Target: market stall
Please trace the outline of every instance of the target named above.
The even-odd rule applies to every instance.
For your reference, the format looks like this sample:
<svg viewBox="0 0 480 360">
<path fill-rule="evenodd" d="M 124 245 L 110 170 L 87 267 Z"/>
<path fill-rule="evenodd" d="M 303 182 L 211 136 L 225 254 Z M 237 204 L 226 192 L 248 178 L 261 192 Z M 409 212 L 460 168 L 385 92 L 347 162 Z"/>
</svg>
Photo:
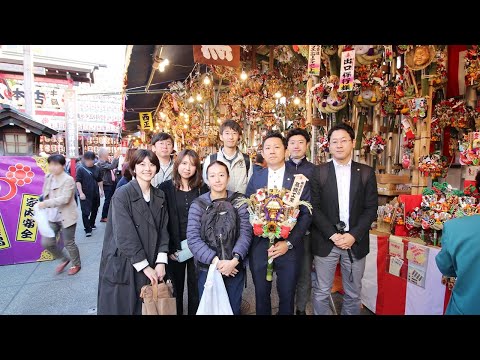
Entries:
<svg viewBox="0 0 480 360">
<path fill-rule="evenodd" d="M 443 315 L 450 296 L 450 291 L 446 285 L 442 283 L 442 275 L 436 266 L 435 257 L 441 249 L 437 247 L 425 246 L 417 243 L 408 238 L 391 236 L 390 234 L 372 231 L 370 235 L 370 252 L 367 256 L 365 272 L 362 281 L 362 304 L 377 315 Z"/>
<path fill-rule="evenodd" d="M 58 132 L 35 121 L 30 117 L 11 108 L 7 105 L 3 105 L 0 109 L 0 265 L 4 265 L 37 261 L 52 260 L 52 255 L 41 246 L 41 236 L 38 231 L 36 222 L 33 218 L 33 206 L 37 203 L 42 190 L 44 180 L 47 169 L 46 159 L 35 155 L 39 153 L 39 135 L 52 136 Z"/>
</svg>

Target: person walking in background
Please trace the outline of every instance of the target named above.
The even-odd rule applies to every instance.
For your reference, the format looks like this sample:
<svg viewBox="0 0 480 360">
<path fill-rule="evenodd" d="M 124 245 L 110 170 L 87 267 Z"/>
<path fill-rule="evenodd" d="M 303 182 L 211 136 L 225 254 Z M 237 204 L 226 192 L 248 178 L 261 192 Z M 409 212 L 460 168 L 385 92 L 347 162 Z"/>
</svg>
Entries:
<svg viewBox="0 0 480 360">
<path fill-rule="evenodd" d="M 376 178 L 372 167 L 352 161 L 352 154 L 355 136 L 353 128 L 347 124 L 341 123 L 332 127 L 328 134 L 330 152 L 334 160 L 315 167 L 311 180 L 313 215 L 312 238 L 312 248 L 316 278 L 313 288 L 313 306 L 315 315 L 325 315 L 332 314 L 329 301 L 337 265 L 340 261 L 344 293 L 341 314 L 346 315 L 359 315 L 361 308 L 361 282 L 365 267 L 365 258 L 369 251 L 369 231 L 372 223 L 377 217 L 378 198 Z"/>
<path fill-rule="evenodd" d="M 253 166 L 253 174 L 254 174 L 260 170 L 264 169 L 266 165 L 266 163 L 260 151 L 256 154 L 255 163 Z"/>
<path fill-rule="evenodd" d="M 302 174 L 311 180 L 315 165 L 307 160 L 306 156 L 308 145 L 310 141 L 310 136 L 306 130 L 300 128 L 296 128 L 289 131 L 287 135 L 287 146 L 290 156 L 286 164 L 287 169 L 294 174 Z M 309 228 L 304 235 L 304 253 L 299 277 L 296 290 L 296 315 L 306 315 L 306 305 L 311 296 L 311 278 L 313 258 L 311 247 L 311 228 Z"/>
<path fill-rule="evenodd" d="M 142 311 L 142 302 L 140 298 L 141 287 L 150 283 L 154 285 L 163 280 L 165 275 L 165 267 L 168 262 L 167 254 L 169 246 L 169 235 L 167 230 L 168 214 L 164 192 L 151 185 L 151 180 L 160 168 L 159 160 L 151 150 L 138 149 L 130 162 L 130 170 L 135 178 L 127 184 L 116 191 L 112 198 L 105 233 L 99 273 L 98 298 L 97 315 L 140 315 Z"/>
<path fill-rule="evenodd" d="M 450 299 L 445 312 L 446 315 L 480 315 L 480 285 L 477 278 L 480 274 L 480 248 L 478 245 L 480 219 L 480 215 L 474 215 L 453 219 L 444 223 L 442 239 L 442 246 L 441 250 L 435 259 L 439 270 L 444 276 L 456 278 Z M 476 187 L 480 193 L 480 170 L 476 176 Z"/>
<path fill-rule="evenodd" d="M 50 173 L 46 175 L 42 193 L 42 200 L 38 205 L 40 209 L 47 209 L 50 227 L 54 230 L 55 236 L 51 238 L 46 237 L 42 237 L 42 246 L 54 255 L 56 259 L 61 259 L 61 263 L 56 268 L 56 273 L 60 274 L 71 261 L 74 265 L 68 270 L 68 275 L 75 275 L 81 268 L 81 264 L 79 250 L 75 242 L 75 236 L 76 224 L 78 216 L 77 211 L 77 206 L 75 200 L 75 182 L 73 178 L 64 172 L 66 161 L 64 156 L 59 154 L 49 156 L 47 160 Z M 61 235 L 66 249 L 68 252 L 68 256 L 59 249 L 57 243 L 57 238 Z"/>
<path fill-rule="evenodd" d="M 254 236 L 250 252 L 250 268 L 255 287 L 256 315 L 271 315 L 271 294 L 272 282 L 266 280 L 268 256 L 274 259 L 274 268 L 277 275 L 277 286 L 279 301 L 279 315 L 294 315 L 294 305 L 295 291 L 304 253 L 304 236 L 311 223 L 311 215 L 305 206 L 301 205 L 297 222 L 286 240 L 282 238 L 276 240 L 275 244 L 270 247 L 269 242 L 266 238 Z M 263 141 L 262 149 L 268 167 L 254 174 L 250 180 L 247 189 L 246 194 L 247 198 L 262 188 L 275 189 L 291 189 L 294 181 L 294 173 L 287 169 L 285 163 L 285 154 L 287 146 L 286 139 L 278 132 L 269 132 Z M 310 201 L 310 189 L 308 181 L 302 191 L 300 199 L 304 201 Z"/>
<path fill-rule="evenodd" d="M 110 204 L 111 198 L 115 190 L 116 186 L 116 176 L 115 172 L 119 162 L 120 150 L 116 150 L 114 156 L 114 160 L 110 163 L 108 159 L 108 149 L 104 148 L 100 148 L 99 153 L 99 160 L 96 165 L 100 168 L 102 172 L 103 188 L 105 196 L 105 199 L 102 211 L 101 218 L 100 222 L 107 222 L 107 218 L 108 210 Z"/>
<path fill-rule="evenodd" d="M 129 162 L 133 156 L 137 149 L 135 148 L 131 148 L 127 151 L 124 163 L 122 165 L 121 173 L 121 177 L 116 186 L 116 190 L 117 189 L 126 184 L 130 181 L 132 180 L 132 176 L 131 172 L 129 168 Z"/>
<path fill-rule="evenodd" d="M 220 125 L 220 139 L 223 143 L 223 145 L 218 152 L 207 157 L 205 159 L 203 166 L 203 178 L 205 183 L 210 186 L 206 172 L 206 170 L 211 162 L 216 160 L 224 162 L 228 167 L 230 175 L 230 180 L 227 187 L 227 190 L 240 192 L 240 193 L 245 194 L 248 181 L 252 175 L 253 169 L 250 159 L 247 154 L 242 153 L 238 147 L 242 134 L 242 130 L 239 124 L 233 120 L 227 120 Z"/>
<path fill-rule="evenodd" d="M 175 289 L 175 293 L 177 304 L 177 315 L 183 315 L 183 299 L 185 279 L 185 275 L 187 275 L 188 302 L 188 315 L 195 315 L 199 304 L 198 286 L 195 268 L 194 259 L 191 258 L 185 261 L 179 262 L 179 253 L 182 249 L 181 242 L 187 239 L 186 232 L 187 228 L 189 208 L 194 200 L 204 193 L 208 192 L 208 187 L 203 183 L 200 164 L 200 160 L 197 153 L 194 150 L 186 149 L 179 153 L 174 163 L 173 170 L 172 179 L 164 182 L 160 184 L 159 188 L 164 191 L 167 201 L 169 213 L 168 231 L 170 236 L 169 257 L 170 261 L 167 267 L 167 274 L 172 280 Z"/>
<path fill-rule="evenodd" d="M 157 187 L 163 182 L 171 179 L 173 170 L 173 161 L 172 156 L 174 145 L 174 141 L 171 135 L 167 133 L 161 132 L 153 136 L 151 142 L 152 147 L 152 151 L 156 154 L 159 160 L 161 168 L 152 180 L 152 185 Z"/>
<path fill-rule="evenodd" d="M 228 295 L 231 307 L 234 315 L 240 315 L 243 289 L 246 274 L 245 262 L 252 239 L 252 230 L 249 220 L 249 213 L 246 204 L 239 206 L 238 202 L 245 197 L 241 194 L 227 190 L 227 185 L 229 181 L 229 168 L 224 162 L 214 161 L 208 165 L 206 171 L 210 184 L 210 191 L 202 195 L 192 202 L 188 216 L 187 233 L 188 245 L 197 262 L 198 272 L 198 286 L 200 299 L 203 293 L 208 271 L 210 264 L 216 264 L 217 269 L 222 273 L 224 282 Z M 220 239 L 223 248 L 218 247 L 218 232 L 216 228 L 207 227 L 211 219 L 223 215 L 225 220 L 222 224 L 222 232 L 227 235 Z M 222 209 L 219 213 L 215 211 Z"/>
<path fill-rule="evenodd" d="M 96 229 L 95 221 L 100 203 L 100 198 L 104 196 L 101 169 L 94 164 L 95 154 L 90 151 L 86 151 L 83 157 L 83 163 L 78 167 L 76 177 L 76 184 L 79 195 L 83 221 L 86 237 L 91 237 L 92 233 L 92 229 Z"/>
</svg>

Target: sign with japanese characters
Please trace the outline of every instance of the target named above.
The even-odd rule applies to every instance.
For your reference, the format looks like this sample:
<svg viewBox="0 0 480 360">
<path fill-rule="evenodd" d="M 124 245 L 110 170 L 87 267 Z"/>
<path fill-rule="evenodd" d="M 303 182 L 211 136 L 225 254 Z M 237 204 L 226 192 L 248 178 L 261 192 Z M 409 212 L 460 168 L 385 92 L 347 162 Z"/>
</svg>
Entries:
<svg viewBox="0 0 480 360">
<path fill-rule="evenodd" d="M 78 135 L 77 116 L 77 112 L 76 95 L 75 90 L 71 89 L 67 89 L 65 92 L 65 110 L 66 132 L 66 157 L 71 158 L 78 157 Z"/>
<path fill-rule="evenodd" d="M 351 50 L 349 51 L 343 51 L 341 56 L 340 79 L 339 92 L 348 91 L 352 91 L 354 84 L 354 78 L 355 56 L 355 50 Z"/>
<path fill-rule="evenodd" d="M 47 165 L 46 158 L 25 156 L 0 156 L 0 265 L 30 262 L 39 260 L 48 259 L 41 244 L 41 235 L 37 231 L 37 225 L 33 218 L 33 205 L 37 202 L 43 186 Z"/>
<path fill-rule="evenodd" d="M 413 242 L 408 242 L 408 250 L 406 256 L 408 260 L 408 270 L 407 281 L 424 288 L 425 286 L 425 281 L 426 271 L 428 263 L 429 252 L 429 248 L 423 245 L 418 244 Z"/>
<path fill-rule="evenodd" d="M 309 49 L 308 64 L 307 69 L 308 75 L 313 75 L 318 76 L 320 75 L 321 55 L 321 45 L 309 45 Z"/>
<path fill-rule="evenodd" d="M 405 258 L 404 257 L 404 245 L 402 239 L 397 239 L 393 237 L 390 237 L 389 242 L 389 255 L 392 256 L 398 257 L 401 259 Z"/>
<path fill-rule="evenodd" d="M 194 61 L 201 64 L 218 65 L 234 67 L 238 67 L 240 63 L 240 45 L 193 45 L 193 51 Z"/>
<path fill-rule="evenodd" d="M 293 207 L 297 207 L 300 201 L 301 196 L 306 183 L 309 179 L 302 174 L 295 174 L 295 179 L 292 185 L 288 198 L 285 202 L 288 205 Z"/>
<path fill-rule="evenodd" d="M 18 215 L 19 220 L 17 226 L 16 241 L 24 241 L 35 242 L 37 233 L 37 223 L 33 218 L 34 212 L 33 207 L 38 201 L 40 195 L 24 194 L 23 193 L 21 206 L 19 216 Z"/>
<path fill-rule="evenodd" d="M 92 132 L 112 132 L 117 133 L 123 122 L 123 102 L 122 95 L 108 95 L 84 94 L 92 91 L 89 87 L 90 85 L 81 84 L 72 87 L 81 95 L 76 98 L 77 108 L 78 130 Z M 66 114 L 65 97 L 65 91 L 69 88 L 69 84 L 67 80 L 54 79 L 48 78 L 35 78 L 35 83 L 33 96 L 35 105 L 35 119 L 39 122 L 49 127 L 58 131 L 64 131 L 66 127 L 65 118 Z M 4 74 L 0 73 L 0 104 L 7 104 L 21 112 L 25 112 L 25 105 L 23 81 L 23 75 Z"/>
<path fill-rule="evenodd" d="M 142 130 L 153 130 L 153 124 L 152 113 L 150 112 L 141 112 L 139 113 L 140 121 L 140 125 Z"/>
</svg>

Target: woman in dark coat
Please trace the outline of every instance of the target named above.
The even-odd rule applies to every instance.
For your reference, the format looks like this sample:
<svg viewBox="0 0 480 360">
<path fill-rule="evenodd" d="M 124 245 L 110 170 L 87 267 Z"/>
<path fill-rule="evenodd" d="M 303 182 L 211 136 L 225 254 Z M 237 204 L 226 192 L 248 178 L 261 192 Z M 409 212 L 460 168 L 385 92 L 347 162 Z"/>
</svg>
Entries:
<svg viewBox="0 0 480 360">
<path fill-rule="evenodd" d="M 134 179 L 116 191 L 112 197 L 105 234 L 99 274 L 98 301 L 97 315 L 141 315 L 141 306 L 140 291 L 143 286 L 151 283 L 156 284 L 164 279 L 169 241 L 169 237 L 167 229 L 168 213 L 164 192 L 150 185 L 150 181 L 161 168 L 157 157 L 152 151 L 140 149 L 136 151 L 129 164 Z"/>
<path fill-rule="evenodd" d="M 181 242 L 186 239 L 186 232 L 189 208 L 194 199 L 209 191 L 208 186 L 203 184 L 200 160 L 198 154 L 193 150 L 189 149 L 185 149 L 178 154 L 174 163 L 172 175 L 172 179 L 164 182 L 160 184 L 159 188 L 165 192 L 169 211 L 169 218 L 168 229 L 170 237 L 169 256 L 169 263 L 167 267 L 167 274 L 172 280 L 175 290 L 175 294 L 177 302 L 177 315 L 183 315 L 183 297 L 186 272 L 187 274 L 188 302 L 188 315 L 195 315 L 199 304 L 199 299 L 196 272 L 193 258 L 180 262 L 178 255 L 181 250 Z"/>
</svg>

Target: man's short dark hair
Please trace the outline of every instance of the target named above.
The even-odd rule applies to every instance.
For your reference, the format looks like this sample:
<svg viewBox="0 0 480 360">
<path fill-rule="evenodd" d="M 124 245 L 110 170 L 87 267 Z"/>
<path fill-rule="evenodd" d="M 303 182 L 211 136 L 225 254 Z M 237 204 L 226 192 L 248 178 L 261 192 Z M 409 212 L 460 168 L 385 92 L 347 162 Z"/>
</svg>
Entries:
<svg viewBox="0 0 480 360">
<path fill-rule="evenodd" d="M 95 153 L 91 151 L 86 151 L 83 156 L 83 159 L 86 160 L 95 160 Z"/>
<path fill-rule="evenodd" d="M 154 146 L 156 142 L 161 141 L 167 140 L 171 140 L 173 146 L 175 144 L 174 141 L 173 137 L 169 134 L 164 132 L 160 132 L 160 133 L 154 135 L 151 140 L 151 145 Z"/>
<path fill-rule="evenodd" d="M 476 175 L 476 184 L 477 190 L 480 194 L 480 170 L 479 170 Z"/>
<path fill-rule="evenodd" d="M 50 165 L 51 162 L 58 163 L 63 166 L 66 164 L 66 160 L 64 156 L 60 154 L 53 154 L 48 157 L 47 161 Z"/>
<path fill-rule="evenodd" d="M 228 128 L 229 128 L 234 131 L 236 131 L 241 137 L 242 133 L 242 129 L 240 125 L 234 120 L 230 119 L 225 121 L 220 125 L 220 129 L 219 131 L 220 135 Z"/>
<path fill-rule="evenodd" d="M 254 161 L 258 164 L 263 164 L 264 160 L 264 158 L 260 152 L 259 151 L 256 155 L 256 160 Z"/>
<path fill-rule="evenodd" d="M 264 148 L 265 141 L 270 138 L 279 138 L 282 142 L 284 145 L 285 149 L 287 149 L 287 141 L 279 131 L 270 131 L 263 140 L 262 144 L 262 148 Z"/>
<path fill-rule="evenodd" d="M 307 143 L 311 142 L 310 141 L 310 136 L 306 130 L 301 128 L 294 128 L 289 131 L 286 138 L 287 142 L 287 144 L 292 136 L 300 135 L 304 137 Z"/>
<path fill-rule="evenodd" d="M 330 141 L 331 136 L 334 131 L 340 130 L 344 130 L 350 135 L 352 142 L 355 138 L 355 133 L 353 128 L 349 125 L 345 123 L 339 123 L 341 124 L 336 124 L 336 125 L 332 127 L 328 133 L 328 141 Z"/>
</svg>

